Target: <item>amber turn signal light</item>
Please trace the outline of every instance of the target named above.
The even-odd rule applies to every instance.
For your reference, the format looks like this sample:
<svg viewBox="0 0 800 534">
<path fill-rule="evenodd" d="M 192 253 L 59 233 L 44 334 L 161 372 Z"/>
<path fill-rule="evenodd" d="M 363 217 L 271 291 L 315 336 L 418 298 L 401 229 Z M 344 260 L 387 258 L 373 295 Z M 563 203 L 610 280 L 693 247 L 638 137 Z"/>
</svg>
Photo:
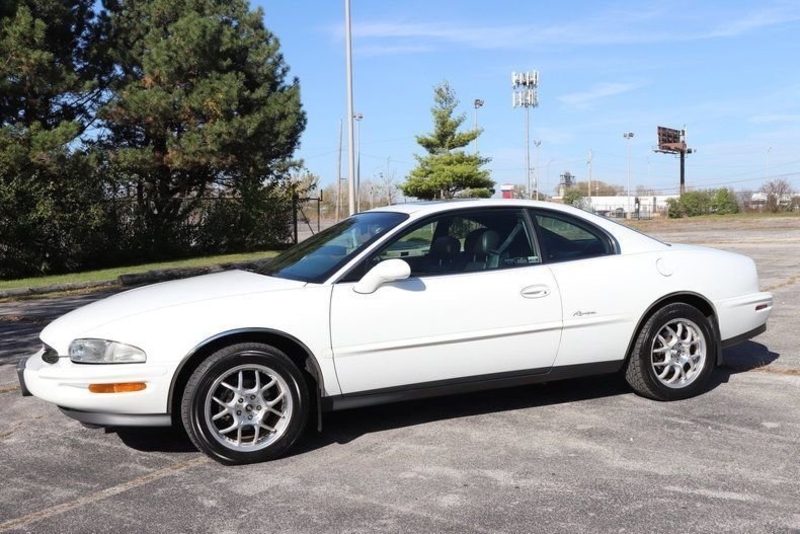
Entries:
<svg viewBox="0 0 800 534">
<path fill-rule="evenodd" d="M 144 390 L 146 388 L 146 384 L 141 382 L 134 382 L 130 383 L 122 383 L 100 384 L 90 384 L 88 390 L 93 393 L 111 393 L 132 392 Z"/>
</svg>

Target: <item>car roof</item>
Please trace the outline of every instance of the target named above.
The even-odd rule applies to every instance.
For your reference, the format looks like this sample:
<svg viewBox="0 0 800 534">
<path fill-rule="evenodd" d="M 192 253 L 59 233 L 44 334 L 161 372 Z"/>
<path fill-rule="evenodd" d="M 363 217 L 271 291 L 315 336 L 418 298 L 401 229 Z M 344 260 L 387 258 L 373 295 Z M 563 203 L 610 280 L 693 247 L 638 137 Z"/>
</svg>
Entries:
<svg viewBox="0 0 800 534">
<path fill-rule="evenodd" d="M 427 214 L 458 209 L 480 207 L 509 207 L 509 206 L 550 208 L 555 207 L 564 207 L 563 205 L 549 202 L 517 199 L 465 199 L 461 200 L 435 201 L 412 202 L 410 203 L 396 204 L 377 208 L 369 211 L 385 211 L 412 214 Z"/>
</svg>

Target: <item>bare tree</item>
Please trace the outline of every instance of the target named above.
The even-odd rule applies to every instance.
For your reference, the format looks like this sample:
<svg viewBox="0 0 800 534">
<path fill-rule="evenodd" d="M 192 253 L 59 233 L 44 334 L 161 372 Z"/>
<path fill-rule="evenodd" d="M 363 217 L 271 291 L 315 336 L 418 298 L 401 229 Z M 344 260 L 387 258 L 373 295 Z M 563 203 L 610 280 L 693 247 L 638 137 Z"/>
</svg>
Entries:
<svg viewBox="0 0 800 534">
<path fill-rule="evenodd" d="M 398 187 L 396 183 L 396 172 L 393 170 L 385 173 L 381 171 L 378 175 L 379 179 L 379 186 L 380 196 L 386 203 L 386 205 L 393 205 L 396 201 L 396 196 L 398 192 Z"/>
<path fill-rule="evenodd" d="M 767 206 L 771 211 L 776 212 L 782 209 L 790 209 L 791 205 L 792 189 L 791 184 L 784 178 L 770 180 L 761 186 L 761 191 L 767 195 Z"/>
</svg>

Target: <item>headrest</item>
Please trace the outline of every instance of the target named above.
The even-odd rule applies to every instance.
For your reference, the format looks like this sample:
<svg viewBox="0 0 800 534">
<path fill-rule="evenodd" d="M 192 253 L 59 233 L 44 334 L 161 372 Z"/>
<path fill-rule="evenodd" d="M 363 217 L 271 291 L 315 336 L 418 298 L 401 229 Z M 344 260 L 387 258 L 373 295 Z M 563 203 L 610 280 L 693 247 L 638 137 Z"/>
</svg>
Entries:
<svg viewBox="0 0 800 534">
<path fill-rule="evenodd" d="M 429 256 L 440 258 L 452 257 L 458 254 L 461 249 L 461 244 L 455 237 L 449 236 L 443 236 L 434 240 L 430 247 Z"/>
<path fill-rule="evenodd" d="M 476 255 L 487 255 L 496 252 L 499 245 L 499 234 L 493 230 L 483 228 L 471 232 L 465 241 L 465 249 L 469 252 Z M 468 244 L 470 248 L 466 248 Z"/>
</svg>

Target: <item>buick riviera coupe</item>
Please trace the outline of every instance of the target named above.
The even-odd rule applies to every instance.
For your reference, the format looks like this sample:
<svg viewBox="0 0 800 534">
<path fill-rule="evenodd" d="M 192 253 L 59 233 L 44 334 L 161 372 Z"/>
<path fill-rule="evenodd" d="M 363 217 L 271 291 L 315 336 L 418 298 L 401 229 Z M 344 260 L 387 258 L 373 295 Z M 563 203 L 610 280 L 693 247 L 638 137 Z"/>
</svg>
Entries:
<svg viewBox="0 0 800 534">
<path fill-rule="evenodd" d="M 323 411 L 589 375 L 623 374 L 636 394 L 660 401 L 683 399 L 703 392 L 710 374 L 722 360 L 722 348 L 762 333 L 774 305 L 771 293 L 760 292 L 755 263 L 745 256 L 708 248 L 664 243 L 607 219 L 562 205 L 520 200 L 483 200 L 391 206 L 357 214 L 289 249 L 255 272 L 236 270 L 143 287 L 112 296 L 64 315 L 42 330 L 42 348 L 17 366 L 22 390 L 57 405 L 67 415 L 89 426 L 138 426 L 183 425 L 193 443 L 212 458 L 226 464 L 252 463 L 278 458 L 297 442 L 307 424 L 321 425 Z"/>
</svg>

